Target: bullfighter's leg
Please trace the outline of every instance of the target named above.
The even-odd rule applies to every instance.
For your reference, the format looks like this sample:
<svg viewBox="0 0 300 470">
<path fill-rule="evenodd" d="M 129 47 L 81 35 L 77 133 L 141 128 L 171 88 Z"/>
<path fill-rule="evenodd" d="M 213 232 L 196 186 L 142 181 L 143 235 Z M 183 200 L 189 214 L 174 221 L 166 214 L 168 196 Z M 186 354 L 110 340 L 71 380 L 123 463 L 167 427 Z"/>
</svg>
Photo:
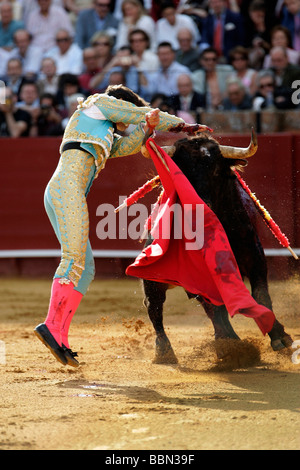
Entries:
<svg viewBox="0 0 300 470">
<path fill-rule="evenodd" d="M 168 288 L 168 284 L 159 283 L 147 280 L 143 280 L 144 296 L 144 304 L 147 309 L 149 317 L 156 333 L 156 349 L 154 363 L 159 363 L 174 364 L 178 362 L 170 342 L 165 332 L 163 324 L 163 306 L 166 299 L 166 292 Z"/>
<path fill-rule="evenodd" d="M 67 336 L 71 320 L 79 305 L 81 300 L 94 276 L 93 258 L 88 238 L 89 230 L 89 222 L 86 198 L 86 190 L 94 170 L 94 159 L 84 152 L 73 150 L 63 153 L 58 168 L 49 183 L 45 193 L 45 208 L 61 246 L 62 254 L 60 264 L 56 271 L 53 282 L 47 318 L 44 323 L 35 328 L 35 334 L 52 350 L 58 351 L 62 357 L 64 356 L 68 364 L 77 367 L 79 362 L 73 357 L 73 353 L 69 347 Z"/>
</svg>

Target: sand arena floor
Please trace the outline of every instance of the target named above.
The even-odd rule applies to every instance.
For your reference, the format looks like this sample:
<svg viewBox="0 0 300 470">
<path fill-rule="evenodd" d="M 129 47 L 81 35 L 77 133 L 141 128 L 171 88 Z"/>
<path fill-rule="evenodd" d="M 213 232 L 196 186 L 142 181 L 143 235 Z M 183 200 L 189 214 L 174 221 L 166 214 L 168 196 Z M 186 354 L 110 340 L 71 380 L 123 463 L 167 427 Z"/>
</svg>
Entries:
<svg viewBox="0 0 300 470">
<path fill-rule="evenodd" d="M 211 323 L 196 302 L 187 300 L 184 291 L 178 288 L 169 291 L 165 309 L 165 326 L 179 361 L 177 366 L 153 364 L 154 350 L 154 334 L 142 303 L 141 284 L 136 280 L 95 281 L 80 307 L 71 327 L 71 347 L 78 352 L 81 365 L 79 369 L 61 366 L 33 334 L 33 328 L 44 319 L 48 305 L 51 280 L 0 279 L 0 341 L 5 342 L 5 356 L 0 357 L 0 450 L 136 450 L 267 449 L 300 449 L 300 365 L 292 361 L 293 348 L 277 354 L 270 349 L 268 337 L 264 338 L 252 320 L 237 316 L 231 321 L 243 341 L 217 344 L 229 354 L 223 362 L 218 362 Z M 272 282 L 270 288 L 276 315 L 296 341 L 300 339 L 300 279 L 282 282 Z"/>
</svg>

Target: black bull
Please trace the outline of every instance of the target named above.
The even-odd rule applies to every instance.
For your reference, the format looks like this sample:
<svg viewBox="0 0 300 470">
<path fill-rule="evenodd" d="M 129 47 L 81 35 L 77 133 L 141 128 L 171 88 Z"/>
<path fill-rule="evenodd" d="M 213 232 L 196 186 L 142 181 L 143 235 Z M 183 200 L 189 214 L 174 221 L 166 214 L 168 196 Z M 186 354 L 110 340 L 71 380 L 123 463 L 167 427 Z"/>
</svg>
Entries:
<svg viewBox="0 0 300 470">
<path fill-rule="evenodd" d="M 256 149 L 250 154 L 240 153 L 235 149 L 220 146 L 214 139 L 205 135 L 177 141 L 171 151 L 173 159 L 177 165 L 188 179 L 198 194 L 211 209 L 215 212 L 223 226 L 228 238 L 243 278 L 248 278 L 251 286 L 251 294 L 257 302 L 272 310 L 272 302 L 268 291 L 267 272 L 267 264 L 263 249 L 257 233 L 255 221 L 257 212 L 253 202 L 240 185 L 231 168 L 247 164 L 243 156 L 249 157 L 255 153 Z M 177 359 L 164 329 L 163 318 L 163 306 L 166 299 L 166 292 L 171 287 L 167 284 L 151 281 L 143 280 L 144 302 L 156 333 L 156 350 L 155 363 L 176 363 Z M 225 305 L 217 306 L 208 303 L 202 298 L 186 291 L 189 298 L 196 298 L 202 305 L 207 315 L 213 323 L 216 339 L 223 338 L 239 339 L 230 322 Z M 292 339 L 286 334 L 282 325 L 276 320 L 272 329 L 269 333 L 272 349 L 279 350 L 292 345 Z M 147 244 L 152 243 L 149 237 Z"/>
</svg>

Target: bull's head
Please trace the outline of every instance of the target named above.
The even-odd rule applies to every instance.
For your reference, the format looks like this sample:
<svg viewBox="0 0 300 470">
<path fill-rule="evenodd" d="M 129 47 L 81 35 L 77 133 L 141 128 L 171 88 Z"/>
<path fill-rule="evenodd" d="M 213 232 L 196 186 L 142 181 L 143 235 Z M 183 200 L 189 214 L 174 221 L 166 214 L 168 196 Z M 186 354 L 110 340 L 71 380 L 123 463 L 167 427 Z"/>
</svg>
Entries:
<svg viewBox="0 0 300 470">
<path fill-rule="evenodd" d="M 258 146 L 256 133 L 252 127 L 251 141 L 248 147 L 245 148 L 230 146 L 219 145 L 220 152 L 223 157 L 234 160 L 244 160 L 252 156 L 256 153 Z M 173 156 L 176 150 L 176 144 L 171 146 L 163 147 L 165 151 L 168 155 Z"/>
</svg>

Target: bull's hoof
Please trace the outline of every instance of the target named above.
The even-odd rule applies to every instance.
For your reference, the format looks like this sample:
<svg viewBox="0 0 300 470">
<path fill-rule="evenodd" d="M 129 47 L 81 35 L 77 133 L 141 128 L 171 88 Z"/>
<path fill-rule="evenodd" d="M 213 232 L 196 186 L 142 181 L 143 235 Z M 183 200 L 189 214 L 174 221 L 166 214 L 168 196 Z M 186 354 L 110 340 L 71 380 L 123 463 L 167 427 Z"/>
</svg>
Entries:
<svg viewBox="0 0 300 470">
<path fill-rule="evenodd" d="M 285 348 L 286 347 L 280 339 L 275 339 L 277 340 L 271 341 L 271 346 L 274 351 L 279 351 Z"/>
<path fill-rule="evenodd" d="M 285 348 L 287 348 L 291 346 L 293 342 L 292 338 L 285 332 L 283 325 L 281 325 L 276 319 L 273 326 L 273 327 L 269 334 L 271 341 L 271 346 L 274 351 L 279 351 Z"/>
<path fill-rule="evenodd" d="M 271 341 L 271 346 L 274 351 L 279 351 L 285 348 L 288 348 L 292 346 L 293 342 L 292 338 L 289 335 L 285 334 L 282 338 Z"/>
<path fill-rule="evenodd" d="M 163 354 L 157 354 L 157 352 L 153 361 L 152 360 L 153 364 L 166 364 L 164 365 L 171 364 L 178 364 L 178 360 L 173 350 L 171 349 L 169 352 L 162 355 Z"/>
<path fill-rule="evenodd" d="M 153 363 L 158 364 L 176 364 L 179 362 L 178 361 L 171 344 L 167 336 L 164 334 L 165 335 L 161 335 L 157 336 L 156 340 L 156 344 L 155 357 L 153 361 Z"/>
</svg>

